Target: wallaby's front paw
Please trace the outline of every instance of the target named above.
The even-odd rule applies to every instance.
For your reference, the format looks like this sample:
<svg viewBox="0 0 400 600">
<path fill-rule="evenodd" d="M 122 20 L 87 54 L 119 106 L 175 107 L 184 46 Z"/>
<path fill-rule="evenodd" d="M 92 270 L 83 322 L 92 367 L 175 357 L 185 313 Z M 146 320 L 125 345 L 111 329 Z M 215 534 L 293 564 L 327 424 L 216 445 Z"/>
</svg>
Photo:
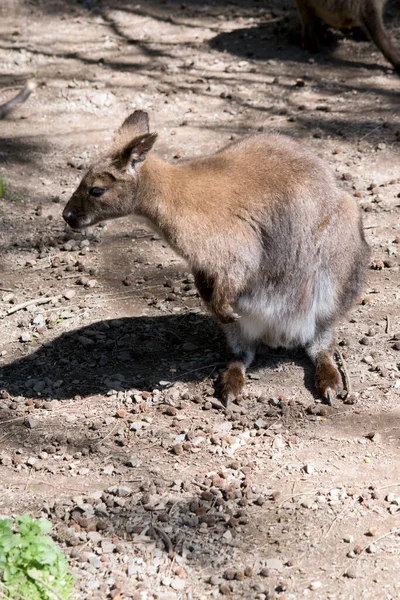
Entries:
<svg viewBox="0 0 400 600">
<path fill-rule="evenodd" d="M 221 306 L 216 307 L 212 306 L 213 311 L 215 315 L 220 322 L 224 324 L 232 323 L 237 321 L 241 316 L 234 312 L 233 308 L 230 305 L 226 304 Z"/>
<path fill-rule="evenodd" d="M 245 384 L 245 378 L 243 364 L 241 363 L 231 363 L 226 371 L 223 376 L 222 381 L 222 399 L 225 404 L 225 406 L 229 406 L 230 403 L 235 400 L 240 393 L 243 389 Z"/>
</svg>

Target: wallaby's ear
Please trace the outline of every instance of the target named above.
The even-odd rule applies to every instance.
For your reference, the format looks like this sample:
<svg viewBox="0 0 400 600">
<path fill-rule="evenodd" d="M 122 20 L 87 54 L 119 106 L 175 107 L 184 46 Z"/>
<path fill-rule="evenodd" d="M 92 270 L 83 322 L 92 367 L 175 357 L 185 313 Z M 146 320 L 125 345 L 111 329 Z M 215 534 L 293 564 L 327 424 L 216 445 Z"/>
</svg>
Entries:
<svg viewBox="0 0 400 600">
<path fill-rule="evenodd" d="M 123 147 L 118 150 L 114 155 L 114 159 L 113 161 L 117 168 L 124 171 L 130 172 L 134 171 L 137 163 L 143 162 L 146 158 L 147 154 L 152 148 L 157 137 L 157 133 L 148 133 L 144 135 L 136 137 L 129 142 Z"/>
<path fill-rule="evenodd" d="M 130 115 L 126 118 L 122 125 L 120 129 L 120 133 L 124 134 L 137 135 L 143 135 L 149 133 L 149 122 L 148 115 L 145 111 L 137 110 Z"/>
</svg>

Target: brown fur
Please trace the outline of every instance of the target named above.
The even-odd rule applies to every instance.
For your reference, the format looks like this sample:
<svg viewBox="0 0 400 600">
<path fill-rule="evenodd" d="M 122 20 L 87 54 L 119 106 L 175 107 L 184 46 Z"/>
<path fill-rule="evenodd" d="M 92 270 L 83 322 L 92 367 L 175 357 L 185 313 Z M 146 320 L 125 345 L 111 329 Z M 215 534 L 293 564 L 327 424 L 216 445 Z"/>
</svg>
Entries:
<svg viewBox="0 0 400 600">
<path fill-rule="evenodd" d="M 64 210 L 63 217 L 73 228 L 81 228 L 103 220 L 131 214 L 144 218 L 190 265 L 201 297 L 224 328 L 234 358 L 223 380 L 223 395 L 226 401 L 236 397 L 243 387 L 246 367 L 251 363 L 258 343 L 287 347 L 304 346 L 317 367 L 317 389 L 327 398 L 335 395 L 339 376 L 330 356 L 334 324 L 351 306 L 360 292 L 369 258 L 369 251 L 363 235 L 359 210 L 355 200 L 339 190 L 327 166 L 304 147 L 287 137 L 273 134 L 251 136 L 233 144 L 212 155 L 172 165 L 149 153 L 157 135 L 149 132 L 146 112 L 136 111 L 122 125 L 110 153 L 89 168 Z"/>
<path fill-rule="evenodd" d="M 295 0 L 297 5 L 303 28 L 303 42 L 305 47 L 312 51 L 318 50 L 318 19 L 337 29 L 361 27 L 367 35 L 371 38 L 389 62 L 394 66 L 395 70 L 400 71 L 400 49 L 395 48 L 388 36 L 383 24 L 382 13 L 387 0 Z"/>
</svg>

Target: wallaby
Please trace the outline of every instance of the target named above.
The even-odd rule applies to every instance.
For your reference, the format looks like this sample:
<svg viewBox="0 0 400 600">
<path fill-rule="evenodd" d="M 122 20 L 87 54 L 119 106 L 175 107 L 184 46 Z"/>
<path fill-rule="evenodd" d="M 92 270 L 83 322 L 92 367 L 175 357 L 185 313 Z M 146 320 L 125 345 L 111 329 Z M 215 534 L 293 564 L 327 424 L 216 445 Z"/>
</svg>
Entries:
<svg viewBox="0 0 400 600">
<path fill-rule="evenodd" d="M 200 296 L 224 328 L 233 357 L 222 379 L 222 394 L 226 405 L 238 396 L 245 384 L 245 370 L 252 363 L 257 345 L 261 342 L 273 347 L 304 347 L 316 366 L 316 386 L 319 393 L 331 403 L 341 388 L 341 378 L 332 358 L 334 326 L 340 316 L 345 314 L 361 291 L 369 259 L 369 249 L 364 238 L 359 208 L 355 200 L 339 189 L 330 171 L 319 158 L 289 137 L 277 134 L 257 134 L 235 142 L 210 156 L 169 164 L 150 152 L 158 134 L 150 132 L 147 112 L 135 111 L 123 123 L 108 155 L 90 167 L 63 211 L 63 217 L 72 228 L 80 229 L 107 219 L 133 214 L 145 219 L 191 267 Z"/>
<path fill-rule="evenodd" d="M 318 50 L 318 41 L 317 36 L 318 18 L 336 29 L 361 27 L 367 35 L 371 38 L 387 59 L 394 67 L 396 71 L 400 71 L 400 49 L 396 49 L 388 36 L 383 24 L 382 13 L 387 0 L 295 0 L 302 23 L 304 47 L 312 51 Z"/>
<path fill-rule="evenodd" d="M 4 118 L 11 112 L 20 104 L 24 103 L 28 98 L 33 90 L 36 88 L 36 83 L 32 80 L 28 80 L 24 86 L 18 94 L 13 98 L 0 106 L 0 119 Z"/>
</svg>

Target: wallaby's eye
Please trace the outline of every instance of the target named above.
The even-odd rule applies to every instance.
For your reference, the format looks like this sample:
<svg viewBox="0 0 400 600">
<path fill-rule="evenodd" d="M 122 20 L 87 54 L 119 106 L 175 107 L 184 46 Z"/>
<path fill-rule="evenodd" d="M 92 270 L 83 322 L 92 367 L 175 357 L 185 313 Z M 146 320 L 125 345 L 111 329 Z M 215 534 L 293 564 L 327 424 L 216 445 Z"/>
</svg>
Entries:
<svg viewBox="0 0 400 600">
<path fill-rule="evenodd" d="M 98 197 L 102 196 L 107 190 L 109 188 L 105 187 L 91 187 L 88 192 L 90 196 Z"/>
</svg>

